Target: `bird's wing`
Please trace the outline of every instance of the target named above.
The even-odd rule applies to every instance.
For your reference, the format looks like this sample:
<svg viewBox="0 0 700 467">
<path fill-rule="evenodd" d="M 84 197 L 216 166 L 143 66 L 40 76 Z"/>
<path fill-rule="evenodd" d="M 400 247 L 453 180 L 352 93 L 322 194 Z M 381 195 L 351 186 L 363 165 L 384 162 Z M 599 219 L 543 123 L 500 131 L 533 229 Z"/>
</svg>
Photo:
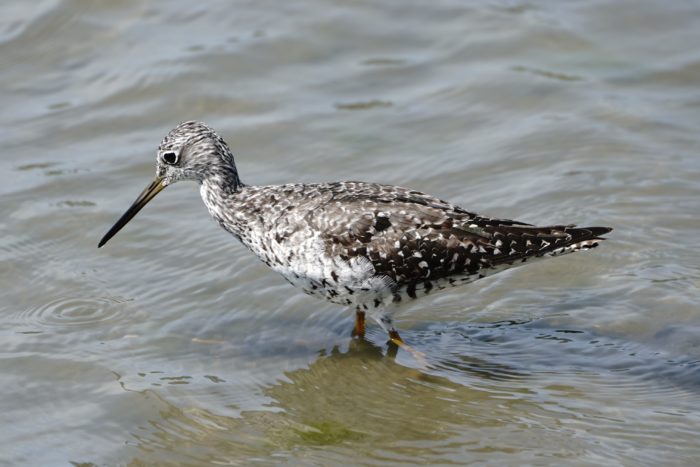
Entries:
<svg viewBox="0 0 700 467">
<path fill-rule="evenodd" d="M 371 261 L 377 274 L 389 276 L 398 286 L 458 276 L 480 274 L 482 270 L 523 261 L 530 257 L 542 256 L 577 242 L 595 238 L 609 230 L 604 228 L 575 229 L 573 225 L 538 227 L 512 220 L 483 217 L 426 194 L 400 187 L 353 182 L 345 182 L 336 187 L 330 186 L 331 195 L 307 213 L 304 220 L 317 231 L 321 232 L 327 254 L 347 259 L 362 255 Z"/>
<path fill-rule="evenodd" d="M 305 221 L 316 231 L 321 232 L 327 254 L 347 259 L 359 256 L 366 257 L 373 265 L 377 274 L 388 276 L 400 286 L 419 278 L 434 279 L 455 275 L 473 274 L 486 265 L 483 260 L 492 255 L 494 247 L 490 242 L 491 235 L 485 230 L 486 220 L 457 206 L 423 193 L 399 187 L 352 182 L 347 182 L 329 188 L 333 194 L 305 216 Z M 514 221 L 504 221 L 510 225 L 517 225 Z"/>
</svg>

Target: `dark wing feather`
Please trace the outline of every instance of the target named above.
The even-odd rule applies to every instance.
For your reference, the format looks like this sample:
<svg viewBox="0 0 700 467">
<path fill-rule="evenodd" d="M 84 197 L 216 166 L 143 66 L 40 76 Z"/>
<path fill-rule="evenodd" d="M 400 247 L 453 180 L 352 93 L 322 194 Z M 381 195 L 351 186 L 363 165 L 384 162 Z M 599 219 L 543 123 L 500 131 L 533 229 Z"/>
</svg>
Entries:
<svg viewBox="0 0 700 467">
<path fill-rule="evenodd" d="M 307 215 L 307 220 L 314 229 L 321 232 L 329 255 L 348 259 L 362 255 L 371 261 L 377 274 L 389 276 L 399 286 L 426 280 L 443 278 L 453 275 L 475 274 L 483 267 L 489 266 L 486 260 L 492 247 L 489 242 L 490 235 L 479 225 L 468 226 L 478 219 L 485 222 L 489 221 L 449 203 L 419 192 L 398 187 L 351 182 L 347 182 L 333 190 L 334 194 L 328 201 Z M 527 225 L 513 221 L 502 220 L 507 225 Z"/>
<path fill-rule="evenodd" d="M 612 230 L 606 227 L 597 227 L 577 228 L 573 225 L 561 225 L 542 227 L 526 226 L 528 227 L 492 224 L 483 228 L 490 237 L 490 243 L 494 246 L 493 255 L 490 261 L 491 265 L 495 266 L 512 263 L 519 260 L 524 260 L 531 257 L 539 257 L 559 251 L 563 248 L 591 240 L 600 240 L 600 236 Z"/>
<path fill-rule="evenodd" d="M 611 230 L 604 227 L 576 228 L 572 225 L 538 227 L 512 220 L 482 217 L 456 206 L 423 193 L 398 187 L 357 182 L 345 182 L 341 184 L 329 184 L 333 196 L 307 215 L 307 219 L 323 236 L 328 254 L 348 259 L 362 255 L 372 262 L 377 274 L 389 276 L 399 286 L 414 287 L 418 283 L 423 283 L 425 288 L 430 287 L 430 281 L 458 276 L 481 274 L 483 270 L 523 261 L 531 257 L 539 257 L 576 243 L 595 239 Z"/>
</svg>

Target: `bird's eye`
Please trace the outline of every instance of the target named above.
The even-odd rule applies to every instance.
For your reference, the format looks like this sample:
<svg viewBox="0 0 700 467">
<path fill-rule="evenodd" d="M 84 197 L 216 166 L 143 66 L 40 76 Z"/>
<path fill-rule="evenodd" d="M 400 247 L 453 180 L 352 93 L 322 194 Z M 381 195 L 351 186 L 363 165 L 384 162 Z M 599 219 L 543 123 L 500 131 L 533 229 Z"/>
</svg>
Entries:
<svg viewBox="0 0 700 467">
<path fill-rule="evenodd" d="M 167 153 L 163 153 L 162 158 L 164 162 L 170 165 L 175 165 L 178 161 L 178 157 L 176 153 L 174 152 L 165 152 Z"/>
</svg>

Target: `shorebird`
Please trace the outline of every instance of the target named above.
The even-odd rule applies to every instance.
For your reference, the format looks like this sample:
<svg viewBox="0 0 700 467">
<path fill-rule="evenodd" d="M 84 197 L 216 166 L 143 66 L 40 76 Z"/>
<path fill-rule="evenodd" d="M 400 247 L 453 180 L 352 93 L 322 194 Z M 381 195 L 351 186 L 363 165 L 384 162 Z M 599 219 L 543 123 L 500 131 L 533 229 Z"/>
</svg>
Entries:
<svg viewBox="0 0 700 467">
<path fill-rule="evenodd" d="M 298 183 L 251 187 L 240 180 L 233 155 L 225 141 L 204 123 L 189 121 L 179 125 L 167 134 L 158 147 L 155 178 L 98 243 L 100 248 L 122 228 L 159 192 L 173 183 L 186 180 L 198 182 L 202 199 L 212 217 L 268 266 L 306 293 L 355 310 L 354 336 L 364 336 L 366 313 L 381 326 L 395 345 L 405 346 L 392 320 L 392 305 L 430 294 L 445 288 L 466 284 L 491 274 L 541 258 L 551 257 L 596 247 L 611 227 L 578 227 L 571 225 L 536 226 L 517 221 L 482 216 L 422 192 L 396 186 L 354 181 L 322 183 Z"/>
</svg>

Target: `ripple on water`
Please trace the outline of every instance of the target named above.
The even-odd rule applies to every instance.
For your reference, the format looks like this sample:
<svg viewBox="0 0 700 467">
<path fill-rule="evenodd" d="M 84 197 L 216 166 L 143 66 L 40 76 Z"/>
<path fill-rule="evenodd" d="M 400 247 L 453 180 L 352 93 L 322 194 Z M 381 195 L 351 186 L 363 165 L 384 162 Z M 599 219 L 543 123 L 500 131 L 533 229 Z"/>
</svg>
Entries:
<svg viewBox="0 0 700 467">
<path fill-rule="evenodd" d="M 88 326 L 118 319 L 124 312 L 124 304 L 129 300 L 115 297 L 61 297 L 37 306 L 26 309 L 18 314 L 17 318 L 18 324 L 42 327 L 73 327 Z"/>
<path fill-rule="evenodd" d="M 549 402 L 553 403 L 563 397 L 568 405 L 573 399 L 585 404 L 581 389 L 588 386 L 593 387 L 598 398 L 611 401 L 623 394 L 631 401 L 629 410 L 652 407 L 655 399 L 674 401 L 672 412 L 687 408 L 700 401 L 700 360 L 664 352 L 640 342 L 633 342 L 600 335 L 591 330 L 552 328 L 546 320 L 523 322 L 505 322 L 494 325 L 451 323 L 449 332 L 419 331 L 421 346 L 430 347 L 430 355 L 439 355 L 438 359 L 428 356 L 432 368 L 452 381 L 472 387 L 489 387 L 491 392 L 510 388 L 531 388 L 534 381 L 545 382 L 545 386 L 551 384 L 563 384 L 570 389 L 566 394 L 549 394 Z M 622 404 L 618 402 L 618 409 L 622 410 Z M 491 387 L 496 381 L 498 388 Z M 537 392 L 541 398 L 543 391 Z M 592 407 L 593 412 L 600 409 Z"/>
</svg>

